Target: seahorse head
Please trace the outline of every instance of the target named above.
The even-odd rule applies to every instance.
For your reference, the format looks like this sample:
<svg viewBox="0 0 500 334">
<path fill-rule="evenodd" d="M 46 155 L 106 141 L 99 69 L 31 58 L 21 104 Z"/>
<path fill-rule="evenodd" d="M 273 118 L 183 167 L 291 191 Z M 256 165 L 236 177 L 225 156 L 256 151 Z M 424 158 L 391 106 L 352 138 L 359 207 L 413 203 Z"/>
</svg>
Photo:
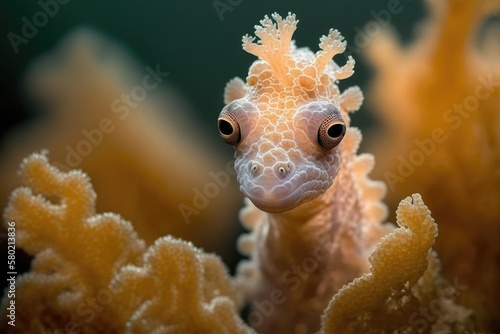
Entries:
<svg viewBox="0 0 500 334">
<path fill-rule="evenodd" d="M 358 109 L 362 101 L 361 91 L 356 87 L 349 88 L 341 94 L 336 82 L 353 74 L 354 61 L 350 55 L 345 66 L 340 67 L 332 60 L 332 56 L 344 52 L 346 45 L 338 30 L 330 30 L 329 34 L 320 38 L 320 51 L 314 53 L 307 48 L 296 48 L 291 38 L 298 22 L 291 13 L 284 19 L 276 13 L 272 15 L 274 22 L 267 16 L 255 28 L 259 41 L 254 43 L 254 37 L 243 36 L 243 49 L 259 58 L 250 68 L 246 81 L 236 78 L 229 82 L 225 91 L 225 106 L 219 116 L 217 124 L 220 137 L 227 143 L 235 146 L 235 168 L 241 191 L 260 209 L 269 212 L 281 212 L 289 210 L 324 193 L 331 185 L 341 166 L 342 158 L 340 145 L 349 125 L 348 112 Z"/>
</svg>

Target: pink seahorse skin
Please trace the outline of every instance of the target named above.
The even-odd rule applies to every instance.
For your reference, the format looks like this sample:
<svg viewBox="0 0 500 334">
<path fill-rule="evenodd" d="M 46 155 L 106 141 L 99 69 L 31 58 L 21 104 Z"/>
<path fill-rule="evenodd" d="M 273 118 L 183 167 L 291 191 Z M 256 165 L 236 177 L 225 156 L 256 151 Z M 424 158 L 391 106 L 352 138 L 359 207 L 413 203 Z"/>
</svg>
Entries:
<svg viewBox="0 0 500 334">
<path fill-rule="evenodd" d="M 274 22 L 266 16 L 255 29 L 260 43 L 253 43 L 254 38 L 247 36 L 243 37 L 243 49 L 261 58 L 250 67 L 246 83 L 237 78 L 230 81 L 226 88 L 225 97 L 226 106 L 219 117 L 219 126 L 230 123 L 234 132 L 220 128 L 221 137 L 235 147 L 235 168 L 241 191 L 250 199 L 240 213 L 241 222 L 253 231 L 239 240 L 240 252 L 250 256 L 250 260 L 241 264 L 238 271 L 237 283 L 249 301 L 251 309 L 248 320 L 260 333 L 310 333 L 319 329 L 321 314 L 336 291 L 369 270 L 368 257 L 381 236 L 389 230 L 381 225 L 386 216 L 386 209 L 380 200 L 385 194 L 385 184 L 368 179 L 367 175 L 373 166 L 373 156 L 366 154 L 356 155 L 361 136 L 359 130 L 351 127 L 348 112 L 357 110 L 363 101 L 361 91 L 354 86 L 341 93 L 336 83 L 353 74 L 354 60 L 349 56 L 346 65 L 340 67 L 331 59 L 334 55 L 342 53 L 347 45 L 338 31 L 332 30 L 320 39 L 320 50 L 316 54 L 305 48 L 296 48 L 291 38 L 298 22 L 291 13 L 284 19 L 273 13 Z M 324 127 L 333 124 L 338 129 L 346 128 L 345 136 L 330 138 Z M 318 137 L 322 134 L 331 145 Z"/>
</svg>

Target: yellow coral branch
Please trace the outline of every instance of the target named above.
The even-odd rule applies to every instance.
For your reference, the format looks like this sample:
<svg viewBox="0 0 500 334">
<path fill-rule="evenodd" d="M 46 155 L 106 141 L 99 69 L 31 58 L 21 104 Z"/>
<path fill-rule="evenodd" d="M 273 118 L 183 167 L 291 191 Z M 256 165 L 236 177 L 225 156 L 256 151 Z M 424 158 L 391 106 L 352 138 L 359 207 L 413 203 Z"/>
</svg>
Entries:
<svg viewBox="0 0 500 334">
<path fill-rule="evenodd" d="M 115 214 L 95 214 L 96 196 L 88 177 L 81 171 L 62 172 L 50 165 L 45 152 L 31 155 L 23 162 L 21 172 L 27 186 L 14 191 L 5 213 L 6 220 L 16 222 L 17 246 L 22 247 L 34 257 L 31 271 L 18 277 L 16 284 L 16 326 L 7 326 L 5 321 L 0 326 L 1 332 L 24 333 L 56 332 L 105 333 L 153 333 L 250 333 L 254 332 L 239 318 L 237 308 L 241 302 L 223 264 L 217 256 L 205 253 L 191 244 L 169 236 L 158 240 L 146 251 L 144 241 L 139 238 L 130 224 Z M 1 309 L 5 312 L 8 298 L 4 296 Z"/>
<path fill-rule="evenodd" d="M 397 212 L 399 228 L 383 238 L 370 257 L 371 271 L 341 289 L 333 298 L 323 316 L 323 333 L 352 333 L 369 332 L 370 324 L 378 322 L 377 317 L 383 316 L 386 312 L 380 312 L 387 308 L 388 301 L 400 294 L 402 290 L 408 291 L 408 286 L 413 286 L 423 274 L 428 265 L 428 255 L 437 234 L 437 227 L 430 215 L 429 211 L 418 194 L 414 194 L 401 202 Z"/>
<path fill-rule="evenodd" d="M 136 262 L 144 250 L 144 242 L 139 239 L 129 223 L 122 220 L 113 214 L 95 215 L 95 207 L 96 195 L 87 176 L 80 171 L 74 170 L 68 173 L 62 173 L 48 163 L 46 152 L 34 154 L 23 161 L 20 172 L 27 187 L 20 188 L 14 191 L 10 199 L 10 204 L 4 213 L 7 220 L 16 222 L 17 230 L 17 246 L 21 247 L 30 254 L 34 255 L 48 249 L 56 250 L 65 260 L 72 262 L 79 263 L 80 268 L 92 277 L 92 284 L 104 285 L 111 279 L 112 271 L 101 271 L 102 268 L 116 268 L 127 263 Z"/>
<path fill-rule="evenodd" d="M 125 267 L 116 277 L 112 288 L 117 290 L 117 296 L 116 301 L 118 305 L 127 305 L 127 310 L 134 310 L 133 314 L 123 313 L 127 333 L 159 333 L 163 332 L 174 333 L 252 333 L 251 329 L 244 325 L 238 314 L 235 303 L 237 293 L 228 278 L 227 272 L 219 258 L 213 255 L 207 254 L 196 248 L 190 243 L 169 237 L 165 237 L 156 241 L 145 255 L 144 266 L 140 267 L 132 266 Z"/>
</svg>

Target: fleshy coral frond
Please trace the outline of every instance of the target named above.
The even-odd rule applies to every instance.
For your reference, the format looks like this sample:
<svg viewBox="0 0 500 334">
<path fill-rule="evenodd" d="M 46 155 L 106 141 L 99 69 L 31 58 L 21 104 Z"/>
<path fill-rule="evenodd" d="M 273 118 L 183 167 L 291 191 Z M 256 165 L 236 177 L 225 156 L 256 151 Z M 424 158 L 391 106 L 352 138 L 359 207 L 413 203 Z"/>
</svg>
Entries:
<svg viewBox="0 0 500 334">
<path fill-rule="evenodd" d="M 111 286 L 117 290 L 116 304 L 126 305 L 125 309 L 135 310 L 133 314 L 128 314 L 124 312 L 122 321 L 126 323 L 126 333 L 133 333 L 253 333 L 251 329 L 244 325 L 238 314 L 235 303 L 236 298 L 236 292 L 228 277 L 227 271 L 218 257 L 214 255 L 204 253 L 190 243 L 170 237 L 165 237 L 158 240 L 149 249 L 144 257 L 144 263 L 143 267 L 129 266 L 125 267 L 117 276 Z"/>
<path fill-rule="evenodd" d="M 272 67 L 275 79 L 286 81 L 286 74 L 290 65 L 290 56 L 291 38 L 298 22 L 294 14 L 288 13 L 288 16 L 283 20 L 281 16 L 275 13 L 272 16 L 276 23 L 275 23 L 266 15 L 264 19 L 260 21 L 260 25 L 255 25 L 255 34 L 260 39 L 257 43 L 253 43 L 255 38 L 248 35 L 243 36 L 243 49 L 252 54 L 267 62 Z"/>
<path fill-rule="evenodd" d="M 374 78 L 369 91 L 371 110 L 377 114 L 380 125 L 368 140 L 368 149 L 378 158 L 373 176 L 385 179 L 390 189 L 386 200 L 390 208 L 396 207 L 402 197 L 417 189 L 427 201 L 439 226 L 441 238 L 437 239 L 435 248 L 443 262 L 443 276 L 458 277 L 468 287 L 461 296 L 461 302 L 475 310 L 483 333 L 497 332 L 500 327 L 500 264 L 500 172 L 500 26 L 498 19 L 500 12 L 500 0 L 463 1 L 444 0 L 440 1 L 424 1 L 428 16 L 415 38 L 404 43 L 400 42 L 394 29 L 388 29 L 375 36 L 366 48 L 366 55 L 374 70 Z M 411 172 L 407 174 L 401 170 L 402 162 L 420 151 L 422 142 L 428 143 L 422 163 L 413 164 Z"/>
<path fill-rule="evenodd" d="M 95 207 L 96 195 L 87 176 L 79 170 L 63 173 L 50 165 L 45 152 L 41 154 L 33 154 L 22 162 L 21 174 L 27 187 L 19 188 L 12 193 L 9 204 L 5 212 L 5 221 L 14 222 L 16 227 L 16 246 L 22 248 L 34 257 L 31 271 L 19 277 L 16 283 L 16 327 L 8 326 L 10 332 L 30 333 L 49 332 L 61 328 L 68 332 L 80 330 L 84 333 L 92 332 L 103 326 L 107 318 L 113 318 L 112 309 L 106 308 L 89 324 L 90 314 L 83 312 L 88 306 L 88 301 L 102 298 L 108 304 L 108 293 L 105 289 L 118 268 L 126 264 L 139 263 L 146 244 L 134 232 L 131 224 L 112 214 L 95 215 Z M 4 306 L 8 300 L 5 295 L 2 302 Z"/>
<path fill-rule="evenodd" d="M 418 310 L 432 302 L 439 303 L 438 311 L 426 327 L 430 328 L 436 325 L 442 330 L 448 329 L 454 332 L 461 332 L 472 329 L 471 312 L 454 304 L 443 295 L 444 283 L 438 274 L 439 266 L 436 258 L 431 248 L 437 235 L 437 226 L 431 217 L 430 212 L 417 193 L 401 202 L 397 214 L 399 228 L 383 238 L 370 257 L 371 268 L 369 272 L 345 286 L 334 296 L 322 317 L 322 333 L 418 333 L 422 329 L 412 321 L 412 315 L 418 315 Z"/>
<path fill-rule="evenodd" d="M 17 333 L 47 333 L 51 332 L 110 333 L 136 332 L 153 333 L 253 333 L 238 316 L 237 307 L 241 302 L 222 262 L 217 256 L 204 253 L 190 243 L 167 237 L 160 239 L 146 250 L 145 242 L 138 237 L 131 224 L 115 214 L 95 214 L 96 195 L 87 176 L 81 171 L 62 172 L 48 163 L 46 153 L 32 155 L 23 162 L 21 172 L 26 186 L 14 191 L 5 213 L 6 222 L 15 222 L 17 246 L 34 256 L 31 270 L 16 279 L 16 326 L 8 326 L 2 321 L 2 332 Z M 2 303 L 3 313 L 7 309 L 8 297 L 4 296 Z"/>
<path fill-rule="evenodd" d="M 95 215 L 95 207 L 96 195 L 87 176 L 77 169 L 64 174 L 48 163 L 46 152 L 39 154 L 33 154 L 22 162 L 21 174 L 28 187 L 19 188 L 12 193 L 9 205 L 5 212 L 5 219 L 16 222 L 17 236 L 17 245 L 33 256 L 48 250 L 55 251 L 66 261 L 78 263 L 82 270 L 93 278 L 88 282 L 100 287 L 110 280 L 114 269 L 127 263 L 137 262 L 145 248 L 144 242 L 138 238 L 131 225 L 114 214 Z M 111 268 L 102 272 L 101 268 Z"/>
</svg>

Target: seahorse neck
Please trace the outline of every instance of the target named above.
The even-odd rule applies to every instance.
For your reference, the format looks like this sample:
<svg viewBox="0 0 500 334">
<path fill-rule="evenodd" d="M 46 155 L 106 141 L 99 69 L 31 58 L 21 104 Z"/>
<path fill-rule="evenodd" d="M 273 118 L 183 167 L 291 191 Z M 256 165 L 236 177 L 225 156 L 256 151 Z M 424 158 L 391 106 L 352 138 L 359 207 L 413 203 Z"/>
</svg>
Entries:
<svg viewBox="0 0 500 334">
<path fill-rule="evenodd" d="M 349 169 L 345 168 L 340 170 L 333 184 L 326 192 L 315 199 L 287 212 L 279 213 L 268 213 L 266 221 L 261 228 L 258 248 L 260 268 L 266 277 L 277 285 L 281 284 L 282 273 L 299 265 L 308 257 L 312 257 L 319 265 L 315 274 L 316 278 L 331 274 L 338 271 L 339 267 L 343 267 L 349 275 L 356 275 L 351 269 L 357 272 L 359 268 L 366 269 L 368 264 L 366 259 L 362 260 L 366 265 L 358 264 L 358 257 L 362 258 L 363 238 L 360 222 L 362 221 L 360 204 L 353 176 Z M 313 285 L 315 279 L 312 274 L 307 280 Z M 339 285 L 343 279 L 339 279 Z"/>
<path fill-rule="evenodd" d="M 301 248 L 303 251 L 314 248 L 320 238 L 324 240 L 326 236 L 332 236 L 335 228 L 334 225 L 325 223 L 331 221 L 331 210 L 330 205 L 332 201 L 332 196 L 335 192 L 333 186 L 329 190 L 315 199 L 289 211 L 281 213 L 268 213 L 268 229 L 269 227 L 268 241 L 274 244 L 281 243 L 280 247 L 281 251 Z"/>
</svg>

